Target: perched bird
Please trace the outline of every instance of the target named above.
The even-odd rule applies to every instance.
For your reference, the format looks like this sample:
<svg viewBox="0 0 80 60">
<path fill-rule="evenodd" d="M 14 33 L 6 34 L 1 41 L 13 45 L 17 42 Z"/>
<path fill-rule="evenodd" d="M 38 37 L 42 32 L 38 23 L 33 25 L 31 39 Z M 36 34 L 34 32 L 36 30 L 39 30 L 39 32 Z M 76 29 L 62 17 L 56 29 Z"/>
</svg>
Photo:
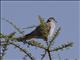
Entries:
<svg viewBox="0 0 80 60">
<path fill-rule="evenodd" d="M 56 22 L 54 18 L 52 17 L 51 17 L 47 20 L 48 21 L 43 23 L 45 24 L 40 24 L 40 25 L 36 27 L 36 29 L 32 31 L 32 32 L 21 37 L 16 38 L 16 39 L 21 41 L 25 40 L 29 40 L 33 38 L 38 38 L 42 39 L 46 41 L 48 40 L 48 35 L 50 38 L 53 34 L 55 26 L 55 22 Z"/>
<path fill-rule="evenodd" d="M 52 17 L 50 17 L 47 21 L 49 27 L 50 25 L 50 28 L 48 36 L 49 39 L 52 39 L 54 32 L 56 25 L 57 21 Z"/>
</svg>

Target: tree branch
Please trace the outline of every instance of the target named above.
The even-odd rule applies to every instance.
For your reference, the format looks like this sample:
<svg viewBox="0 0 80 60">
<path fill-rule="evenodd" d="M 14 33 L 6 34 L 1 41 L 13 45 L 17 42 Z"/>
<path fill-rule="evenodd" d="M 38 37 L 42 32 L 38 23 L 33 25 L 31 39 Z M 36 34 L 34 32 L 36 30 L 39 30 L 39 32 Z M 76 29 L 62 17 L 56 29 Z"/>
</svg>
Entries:
<svg viewBox="0 0 80 60">
<path fill-rule="evenodd" d="M 61 29 L 61 27 L 59 27 L 57 31 L 55 33 L 53 37 L 50 41 L 48 45 L 48 47 L 49 49 L 55 39 L 59 34 Z"/>
<path fill-rule="evenodd" d="M 50 51 L 50 52 L 55 51 L 61 50 L 68 47 L 72 47 L 73 43 L 71 42 L 63 45 L 62 43 L 62 45 L 55 48 L 51 50 Z"/>
<path fill-rule="evenodd" d="M 10 44 L 16 47 L 20 50 L 24 52 L 31 60 L 35 60 L 34 59 L 31 55 L 30 53 L 29 53 L 24 49 L 12 42 L 9 42 Z"/>
<path fill-rule="evenodd" d="M 48 52 L 49 60 L 52 60 L 51 56 L 50 51 L 46 51 Z"/>
</svg>

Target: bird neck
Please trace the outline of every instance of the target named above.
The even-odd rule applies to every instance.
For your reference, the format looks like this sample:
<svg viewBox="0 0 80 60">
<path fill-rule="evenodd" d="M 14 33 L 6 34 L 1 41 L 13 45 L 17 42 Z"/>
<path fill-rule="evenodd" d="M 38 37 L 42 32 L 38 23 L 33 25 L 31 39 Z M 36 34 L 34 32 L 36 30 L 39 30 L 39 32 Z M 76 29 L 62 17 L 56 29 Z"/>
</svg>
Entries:
<svg viewBox="0 0 80 60">
<path fill-rule="evenodd" d="M 51 26 L 49 34 L 50 39 L 53 35 L 55 27 L 55 23 L 54 22 L 50 22 L 51 25 L 49 26 Z"/>
<path fill-rule="evenodd" d="M 51 30 L 55 25 L 55 23 L 54 22 L 50 22 L 50 24 Z"/>
</svg>

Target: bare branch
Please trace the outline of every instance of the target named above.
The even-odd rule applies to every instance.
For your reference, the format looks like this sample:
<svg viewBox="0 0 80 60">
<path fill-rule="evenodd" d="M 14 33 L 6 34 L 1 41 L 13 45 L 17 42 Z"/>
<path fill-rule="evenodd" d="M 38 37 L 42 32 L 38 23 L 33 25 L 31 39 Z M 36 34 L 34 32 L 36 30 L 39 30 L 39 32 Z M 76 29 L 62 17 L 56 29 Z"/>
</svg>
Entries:
<svg viewBox="0 0 80 60">
<path fill-rule="evenodd" d="M 23 28 L 21 29 L 28 29 L 36 27 L 38 27 L 34 25 L 29 27 Z"/>
<path fill-rule="evenodd" d="M 41 56 L 41 60 L 43 60 L 43 59 L 46 55 L 46 49 L 44 54 L 41 54 L 42 58 Z"/>
<path fill-rule="evenodd" d="M 68 47 L 72 47 L 73 43 L 71 41 L 70 43 L 64 44 L 62 44 L 62 45 L 55 48 L 49 51 L 53 52 L 51 51 L 56 51 L 61 50 Z"/>
<path fill-rule="evenodd" d="M 21 51 L 25 53 L 31 60 L 35 60 L 34 59 L 31 55 L 31 54 L 26 51 L 26 49 L 24 49 L 16 44 L 12 42 L 9 42 L 10 44 L 15 46 L 16 47 Z"/>
<path fill-rule="evenodd" d="M 20 34 L 23 34 L 23 31 L 22 31 L 12 22 L 4 18 L 1 19 L 9 23 L 10 25 L 11 23 L 11 26 L 17 30 Z"/>
</svg>

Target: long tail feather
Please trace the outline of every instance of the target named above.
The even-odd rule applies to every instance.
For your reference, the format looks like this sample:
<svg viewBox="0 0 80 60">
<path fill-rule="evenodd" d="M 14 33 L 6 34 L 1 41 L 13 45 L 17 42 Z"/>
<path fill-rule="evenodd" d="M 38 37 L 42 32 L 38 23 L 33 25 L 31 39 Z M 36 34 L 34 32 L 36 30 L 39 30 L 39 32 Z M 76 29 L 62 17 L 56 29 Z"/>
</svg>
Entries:
<svg viewBox="0 0 80 60">
<path fill-rule="evenodd" d="M 16 38 L 16 40 L 20 41 L 29 40 L 36 37 L 36 36 L 32 34 L 29 34 L 25 35 L 21 37 Z"/>
</svg>

